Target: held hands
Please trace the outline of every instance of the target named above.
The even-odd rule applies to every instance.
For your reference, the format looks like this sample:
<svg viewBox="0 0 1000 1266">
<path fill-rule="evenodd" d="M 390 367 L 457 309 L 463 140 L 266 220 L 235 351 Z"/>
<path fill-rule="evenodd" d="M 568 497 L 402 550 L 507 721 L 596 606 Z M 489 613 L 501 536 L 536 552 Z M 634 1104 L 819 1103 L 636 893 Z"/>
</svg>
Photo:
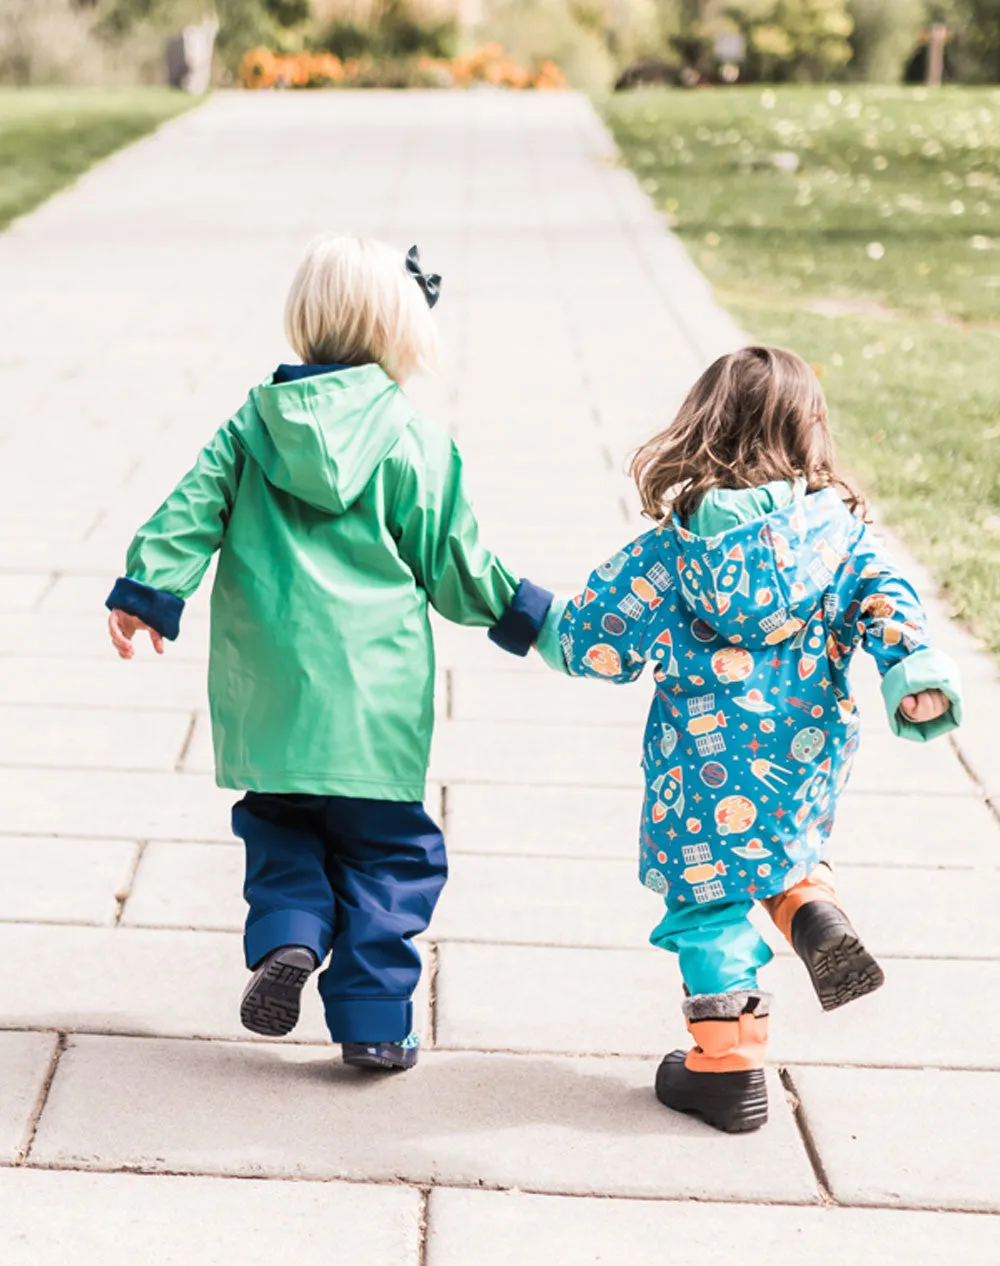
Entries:
<svg viewBox="0 0 1000 1266">
<path fill-rule="evenodd" d="M 900 705 L 900 711 L 906 720 L 916 723 L 922 723 L 934 720 L 946 714 L 952 707 L 951 701 L 942 690 L 933 689 L 904 697 Z"/>
<path fill-rule="evenodd" d="M 159 655 L 164 654 L 164 639 L 158 632 L 137 618 L 121 610 L 116 609 L 111 612 L 109 620 L 109 633 L 114 646 L 120 658 L 128 660 L 134 657 L 135 652 L 132 640 L 137 631 L 144 630 L 148 632 L 155 652 Z"/>
</svg>

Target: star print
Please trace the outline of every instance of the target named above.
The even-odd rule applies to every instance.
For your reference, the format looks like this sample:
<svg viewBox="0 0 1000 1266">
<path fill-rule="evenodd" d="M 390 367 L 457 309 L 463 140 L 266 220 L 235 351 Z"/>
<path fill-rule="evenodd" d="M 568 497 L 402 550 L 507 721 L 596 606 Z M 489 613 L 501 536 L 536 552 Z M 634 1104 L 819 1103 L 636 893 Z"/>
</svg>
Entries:
<svg viewBox="0 0 1000 1266">
<path fill-rule="evenodd" d="M 794 718 L 790 717 L 786 717 L 783 719 L 785 726 L 793 726 L 797 724 Z"/>
<path fill-rule="evenodd" d="M 750 617 L 741 612 L 735 618 L 735 622 L 742 626 Z"/>
<path fill-rule="evenodd" d="M 740 729 L 745 732 L 749 727 L 748 723 L 744 722 L 740 724 Z"/>
<path fill-rule="evenodd" d="M 592 624 L 588 622 L 583 622 L 583 629 L 586 631 L 592 631 Z"/>
<path fill-rule="evenodd" d="M 774 810 L 774 815 L 779 821 L 787 814 L 787 810 L 780 806 Z"/>
<path fill-rule="evenodd" d="M 818 684 L 821 689 L 826 690 L 832 684 L 830 680 L 824 675 Z"/>
<path fill-rule="evenodd" d="M 748 745 L 748 747 L 755 754 L 764 746 L 757 740 L 756 735 Z"/>
<path fill-rule="evenodd" d="M 692 650 L 688 650 L 685 654 L 686 659 L 695 659 L 695 652 Z"/>
<path fill-rule="evenodd" d="M 775 652 L 774 657 L 768 662 L 772 668 L 776 670 L 780 669 L 782 665 L 782 661 L 777 652 Z"/>
<path fill-rule="evenodd" d="M 677 838 L 677 833 L 672 827 L 668 829 L 667 834 L 671 841 Z"/>
<path fill-rule="evenodd" d="M 678 682 L 672 688 L 675 695 L 683 692 L 683 689 Z"/>
<path fill-rule="evenodd" d="M 750 884 L 746 886 L 745 890 L 751 897 L 755 896 L 756 892 L 760 891 L 759 887 L 752 881 Z"/>
<path fill-rule="evenodd" d="M 700 804 L 703 798 L 698 792 L 693 794 L 693 798 L 694 802 Z"/>
</svg>

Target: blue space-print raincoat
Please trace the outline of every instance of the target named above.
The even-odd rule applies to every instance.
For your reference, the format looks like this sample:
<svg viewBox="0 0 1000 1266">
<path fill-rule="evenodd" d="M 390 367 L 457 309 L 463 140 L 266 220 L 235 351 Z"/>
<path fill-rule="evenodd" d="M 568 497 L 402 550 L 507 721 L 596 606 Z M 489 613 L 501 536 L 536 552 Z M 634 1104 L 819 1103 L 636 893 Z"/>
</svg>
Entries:
<svg viewBox="0 0 1000 1266">
<path fill-rule="evenodd" d="M 948 657 L 931 647 L 921 602 L 865 525 L 852 516 L 833 489 L 794 497 L 788 507 L 707 538 L 687 530 L 676 517 L 642 536 L 596 569 L 582 593 L 568 603 L 556 627 L 569 673 L 632 682 L 651 660 L 656 687 L 644 738 L 645 799 L 642 817 L 640 875 L 645 884 L 677 905 L 765 899 L 794 885 L 820 860 L 859 743 L 859 719 L 847 677 L 852 654 L 862 645 L 877 661 L 891 723 L 900 735 L 921 741 L 958 725 L 961 705 L 956 669 Z M 922 727 L 906 721 L 897 710 L 906 694 L 941 688 L 953 702 L 949 714 Z"/>
</svg>

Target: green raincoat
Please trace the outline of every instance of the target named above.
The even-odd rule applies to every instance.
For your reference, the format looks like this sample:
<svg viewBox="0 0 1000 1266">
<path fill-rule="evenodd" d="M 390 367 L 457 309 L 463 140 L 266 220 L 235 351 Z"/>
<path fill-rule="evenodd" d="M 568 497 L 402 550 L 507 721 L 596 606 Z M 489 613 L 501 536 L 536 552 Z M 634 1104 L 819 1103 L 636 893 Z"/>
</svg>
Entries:
<svg viewBox="0 0 1000 1266">
<path fill-rule="evenodd" d="M 493 627 L 511 606 L 519 584 L 483 544 L 464 489 L 460 454 L 447 432 L 420 415 L 396 383 L 375 364 L 254 388 L 242 409 L 221 428 L 171 495 L 136 536 L 127 555 L 127 573 L 108 601 L 175 637 L 182 603 L 196 590 L 216 549 L 221 552 L 212 596 L 209 691 L 218 784 L 231 789 L 422 801 L 433 725 L 434 654 L 427 602 L 452 622 Z"/>
</svg>

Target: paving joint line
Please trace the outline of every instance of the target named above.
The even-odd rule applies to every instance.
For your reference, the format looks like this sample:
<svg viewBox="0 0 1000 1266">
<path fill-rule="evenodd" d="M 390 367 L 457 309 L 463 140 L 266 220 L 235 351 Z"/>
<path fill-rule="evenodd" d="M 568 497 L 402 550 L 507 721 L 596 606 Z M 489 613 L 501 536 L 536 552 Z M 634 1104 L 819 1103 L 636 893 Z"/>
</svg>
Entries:
<svg viewBox="0 0 1000 1266">
<path fill-rule="evenodd" d="M 780 1067 L 778 1073 L 802 1143 L 813 1172 L 821 1204 L 826 1207 L 835 1207 L 838 1203 L 833 1194 L 830 1182 L 816 1140 L 812 1131 L 800 1096 L 795 1085 L 789 1067 Z"/>
<path fill-rule="evenodd" d="M 132 893 L 138 871 L 146 852 L 148 841 L 140 840 L 137 844 L 130 868 L 123 883 L 115 893 L 116 911 L 113 923 L 114 928 L 119 927 L 128 901 Z"/>
<path fill-rule="evenodd" d="M 174 766 L 174 772 L 178 774 L 184 773 L 184 765 L 190 751 L 199 717 L 198 710 L 190 713 L 190 719 L 180 751 Z"/>
<path fill-rule="evenodd" d="M 56 1025 L 6 1024 L 0 1021 L 0 1033 L 34 1033 L 60 1036 L 67 1043 L 77 1037 L 132 1041 L 158 1041 L 263 1048 L 297 1047 L 334 1052 L 335 1044 L 328 1038 L 272 1038 L 247 1036 L 157 1033 L 146 1030 L 79 1029 Z M 574 1062 L 586 1061 L 606 1063 L 624 1061 L 654 1064 L 662 1058 L 657 1054 L 633 1051 L 581 1051 L 552 1049 L 436 1044 L 425 1049 L 435 1054 L 508 1057 L 527 1060 L 556 1059 Z M 953 1064 L 944 1062 L 899 1064 L 798 1059 L 786 1060 L 767 1063 L 778 1073 L 787 1068 L 843 1069 L 850 1072 L 861 1071 L 895 1072 L 924 1070 L 947 1073 L 1000 1074 L 1000 1066 Z"/>
<path fill-rule="evenodd" d="M 417 1266 L 427 1266 L 428 1260 L 428 1239 L 430 1210 L 429 1205 L 431 1186 L 419 1186 Z"/>
<path fill-rule="evenodd" d="M 30 1163 L 17 1167 L 41 1173 L 66 1173 L 209 1179 L 224 1182 L 270 1182 L 275 1183 L 367 1186 L 419 1192 L 454 1191 L 539 1196 L 563 1200 L 593 1200 L 667 1205 L 694 1204 L 712 1206 L 744 1206 L 798 1210 L 821 1207 L 818 1200 L 763 1199 L 746 1196 L 683 1194 L 610 1194 L 594 1192 L 567 1192 L 529 1186 L 496 1184 L 481 1180 L 470 1182 L 430 1182 L 398 1178 L 362 1178 L 345 1175 L 307 1176 L 274 1175 L 259 1173 L 223 1173 L 205 1170 L 164 1168 L 148 1169 L 136 1164 L 120 1164 L 116 1166 L 89 1165 L 83 1168 L 67 1164 Z M 988 1209 L 973 1209 L 951 1205 L 926 1205 L 880 1202 L 852 1204 L 839 1202 L 829 1207 L 838 1210 L 869 1210 L 893 1212 L 948 1213 L 972 1217 L 997 1218 L 997 1211 Z M 8 1162 L 0 1161 L 0 1170 L 15 1168 Z"/>
<path fill-rule="evenodd" d="M 15 1155 L 12 1167 L 20 1168 L 26 1166 L 34 1145 L 41 1118 L 47 1105 L 52 1087 L 61 1058 L 67 1046 L 67 1033 L 57 1030 L 55 1044 L 49 1059 L 42 1085 L 27 1124 L 24 1142 Z"/>
<path fill-rule="evenodd" d="M 51 594 L 65 573 L 57 568 L 49 572 L 47 582 L 42 591 L 28 610 L 27 614 L 33 614 L 39 612 L 43 604 Z"/>
<path fill-rule="evenodd" d="M 948 741 L 960 764 L 972 783 L 977 793 L 982 799 L 987 810 L 1000 826 L 1000 804 L 990 794 L 986 787 L 982 782 L 974 766 L 963 749 L 957 733 L 948 734 Z"/>
</svg>

